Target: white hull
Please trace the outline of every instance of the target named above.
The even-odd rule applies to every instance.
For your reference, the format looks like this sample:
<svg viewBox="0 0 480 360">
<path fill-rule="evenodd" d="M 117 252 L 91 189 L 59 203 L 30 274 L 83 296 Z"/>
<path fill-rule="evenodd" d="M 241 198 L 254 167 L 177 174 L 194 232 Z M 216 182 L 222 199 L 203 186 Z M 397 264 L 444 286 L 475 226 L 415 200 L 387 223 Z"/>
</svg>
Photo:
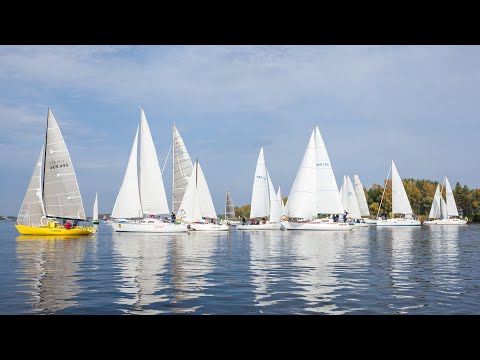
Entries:
<svg viewBox="0 0 480 360">
<path fill-rule="evenodd" d="M 368 225 L 375 225 L 377 224 L 377 220 L 367 219 L 365 219 L 365 223 Z"/>
<path fill-rule="evenodd" d="M 349 226 L 352 226 L 355 228 L 364 227 L 368 227 L 370 226 L 366 223 L 354 223 Z"/>
<path fill-rule="evenodd" d="M 194 223 L 192 224 L 188 224 L 190 225 L 190 229 L 194 231 L 227 231 L 229 230 L 229 226 L 225 224 L 220 224 L 222 225 L 217 224 L 207 223 L 203 224 L 199 223 Z"/>
<path fill-rule="evenodd" d="M 187 232 L 189 231 L 186 225 L 182 224 L 159 222 L 161 221 L 149 222 L 145 222 L 131 222 L 115 223 L 111 223 L 112 228 L 117 232 L 133 232 L 156 233 L 176 233 Z"/>
<path fill-rule="evenodd" d="M 421 225 L 420 221 L 412 219 L 396 218 L 392 219 L 382 220 L 377 220 L 376 225 L 377 223 L 377 227 L 382 226 L 419 226 Z"/>
<path fill-rule="evenodd" d="M 282 223 L 265 223 L 267 224 L 251 225 L 239 225 L 235 228 L 238 230 L 262 231 L 263 230 L 282 230 L 283 226 L 282 227 Z"/>
<path fill-rule="evenodd" d="M 466 225 L 467 223 L 467 221 L 466 220 L 456 219 L 438 219 L 436 220 L 424 221 L 423 224 L 426 225 Z"/>
<path fill-rule="evenodd" d="M 351 226 L 347 223 L 339 222 L 321 222 L 313 221 L 309 222 L 299 221 L 282 221 L 281 223 L 286 230 L 303 230 L 326 231 L 346 231 L 353 230 L 354 226 Z"/>
</svg>

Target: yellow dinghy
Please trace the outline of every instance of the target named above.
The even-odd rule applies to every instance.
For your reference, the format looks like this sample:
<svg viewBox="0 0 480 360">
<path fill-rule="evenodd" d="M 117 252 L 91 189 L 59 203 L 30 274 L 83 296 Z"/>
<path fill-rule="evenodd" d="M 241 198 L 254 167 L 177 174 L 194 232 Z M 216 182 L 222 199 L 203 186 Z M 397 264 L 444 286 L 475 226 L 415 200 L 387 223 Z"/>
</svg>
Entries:
<svg viewBox="0 0 480 360">
<path fill-rule="evenodd" d="M 96 228 L 89 226 L 76 226 L 77 221 L 85 221 L 86 217 L 80 192 L 73 165 L 61 131 L 50 109 L 48 109 L 45 143 L 39 155 L 17 219 L 16 228 L 22 235 L 53 235 L 57 236 L 74 235 L 88 235 L 96 233 Z M 66 226 L 62 225 L 63 220 L 67 221 Z"/>
<path fill-rule="evenodd" d="M 36 227 L 21 225 L 15 225 L 20 234 L 27 235 L 39 235 L 46 236 L 51 235 L 59 236 L 88 235 L 93 234 L 97 231 L 94 227 L 86 226 L 76 226 L 72 228 L 68 229 L 55 223 L 49 222 L 49 226 Z"/>
</svg>

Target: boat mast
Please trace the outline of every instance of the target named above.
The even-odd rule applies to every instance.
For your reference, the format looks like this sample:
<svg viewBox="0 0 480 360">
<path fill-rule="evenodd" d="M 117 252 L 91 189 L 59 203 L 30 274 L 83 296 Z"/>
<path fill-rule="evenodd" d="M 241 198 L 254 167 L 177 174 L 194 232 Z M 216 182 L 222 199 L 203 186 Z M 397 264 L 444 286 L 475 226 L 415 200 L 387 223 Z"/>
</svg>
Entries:
<svg viewBox="0 0 480 360">
<path fill-rule="evenodd" d="M 224 220 L 226 220 L 227 210 L 228 194 L 228 190 L 226 187 L 226 198 L 225 207 L 225 211 Z"/>
<path fill-rule="evenodd" d="M 380 211 L 383 200 L 387 185 L 388 180 L 392 166 L 393 165 L 391 165 L 388 172 L 387 177 L 385 181 L 384 191 L 383 192 L 381 200 L 377 214 L 376 218 L 378 219 L 378 218 Z M 393 217 L 393 207 L 392 209 L 392 219 Z M 393 200 L 393 196 L 392 194 L 392 198 Z M 393 189 L 392 190 L 393 192 Z"/>
<path fill-rule="evenodd" d="M 175 163 L 175 132 L 174 130 L 175 126 L 175 122 L 173 122 L 172 127 L 172 145 L 173 149 L 172 158 L 172 210 L 173 214 L 175 212 L 174 205 L 174 198 L 175 180 L 175 171 L 174 167 Z"/>
<path fill-rule="evenodd" d="M 45 173 L 46 159 L 47 149 L 48 129 L 48 116 L 50 112 L 50 108 L 48 108 L 47 113 L 47 123 L 46 127 L 45 138 L 44 155 L 42 164 L 43 164 L 42 168 L 43 172 L 42 170 L 43 175 L 41 180 L 42 182 L 42 190 L 41 194 L 43 204 L 44 202 L 44 197 Z M 45 213 L 45 216 L 49 215 Z"/>
</svg>

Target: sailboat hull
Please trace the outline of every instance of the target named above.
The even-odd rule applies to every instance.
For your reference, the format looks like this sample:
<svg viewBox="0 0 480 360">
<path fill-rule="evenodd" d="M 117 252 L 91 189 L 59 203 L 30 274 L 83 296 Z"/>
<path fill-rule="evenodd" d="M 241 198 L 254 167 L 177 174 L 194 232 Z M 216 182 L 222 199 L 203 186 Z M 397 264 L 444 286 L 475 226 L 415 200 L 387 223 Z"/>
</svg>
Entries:
<svg viewBox="0 0 480 360">
<path fill-rule="evenodd" d="M 412 219 L 396 218 L 392 219 L 382 220 L 377 220 L 377 227 L 388 226 L 419 226 L 421 225 L 420 221 Z"/>
<path fill-rule="evenodd" d="M 188 232 L 187 226 L 183 224 L 172 223 L 168 223 L 156 221 L 149 222 L 145 221 L 139 222 L 133 222 L 111 223 L 112 228 L 117 232 L 134 232 L 157 233 L 177 233 Z"/>
<path fill-rule="evenodd" d="M 284 226 L 280 223 L 265 223 L 267 224 L 249 225 L 239 225 L 235 228 L 238 230 L 263 231 L 261 230 L 282 230 Z"/>
<path fill-rule="evenodd" d="M 354 226 L 350 226 L 348 223 L 332 222 L 320 222 L 314 221 L 310 222 L 296 221 L 282 221 L 281 223 L 286 230 L 302 230 L 325 231 L 346 231 L 353 230 Z"/>
<path fill-rule="evenodd" d="M 15 225 L 20 234 L 25 235 L 32 235 L 49 236 L 53 235 L 57 236 L 70 235 L 87 235 L 94 234 L 97 230 L 93 227 L 75 227 L 71 229 L 66 229 L 62 226 L 54 227 L 47 227 L 49 226 L 41 227 L 34 227 L 22 225 Z"/>
<path fill-rule="evenodd" d="M 229 230 L 229 226 L 225 224 L 216 224 L 208 223 L 204 224 L 198 223 L 194 223 L 190 224 L 190 229 L 194 231 L 227 231 Z"/>
<path fill-rule="evenodd" d="M 467 223 L 467 221 L 466 220 L 458 219 L 436 219 L 438 220 L 424 221 L 423 224 L 426 225 L 466 225 Z"/>
<path fill-rule="evenodd" d="M 93 223 L 91 224 L 97 224 L 98 226 L 99 222 L 100 221 L 96 220 L 91 222 Z"/>
</svg>

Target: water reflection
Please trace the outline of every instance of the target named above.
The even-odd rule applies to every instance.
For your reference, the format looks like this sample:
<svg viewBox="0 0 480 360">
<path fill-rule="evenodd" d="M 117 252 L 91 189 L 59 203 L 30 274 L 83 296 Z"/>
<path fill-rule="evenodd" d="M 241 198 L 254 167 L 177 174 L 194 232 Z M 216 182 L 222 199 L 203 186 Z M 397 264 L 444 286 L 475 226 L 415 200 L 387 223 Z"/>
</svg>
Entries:
<svg viewBox="0 0 480 360">
<path fill-rule="evenodd" d="M 214 261 L 213 256 L 219 240 L 226 238 L 226 234 L 221 233 L 193 232 L 188 236 L 176 237 L 173 243 L 172 256 L 172 286 L 173 288 L 172 311 L 176 313 L 190 312 L 194 312 L 203 308 L 203 303 L 202 298 L 208 296 L 206 292 L 212 286 L 216 284 L 208 277 L 214 270 Z"/>
<path fill-rule="evenodd" d="M 168 296 L 165 290 L 168 288 L 168 281 L 166 277 L 168 270 L 168 250 L 174 240 L 171 236 L 143 233 L 116 233 L 112 232 L 114 250 L 120 256 L 118 265 L 121 277 L 119 290 L 121 295 L 115 302 L 122 305 L 127 305 L 121 309 L 126 313 L 139 314 L 156 314 L 166 312 L 158 309 L 158 303 L 164 303 L 168 301 Z"/>
<path fill-rule="evenodd" d="M 338 282 L 337 275 L 335 268 L 341 261 L 337 252 L 339 244 L 347 240 L 348 236 L 352 236 L 351 232 L 316 232 L 300 231 L 298 232 L 291 232 L 290 237 L 291 241 L 295 244 L 293 258 L 296 266 L 295 275 L 292 279 L 297 285 L 296 293 L 302 298 L 305 303 L 301 310 L 311 312 L 320 313 L 335 314 L 344 313 L 344 311 L 337 308 L 334 299 L 339 295 L 334 291 L 340 288 Z"/>
<path fill-rule="evenodd" d="M 70 237 L 44 236 L 38 237 L 21 235 L 16 237 L 16 253 L 20 266 L 21 275 L 19 279 L 26 288 L 26 292 L 33 308 L 37 311 L 52 313 L 78 305 L 76 298 L 81 291 L 79 284 L 79 264 L 84 260 L 86 245 L 95 241 L 87 236 Z"/>
<path fill-rule="evenodd" d="M 282 235 L 286 232 L 274 231 L 263 231 L 259 232 L 253 232 L 249 233 L 250 239 L 250 264 L 251 282 L 254 287 L 254 306 L 269 306 L 277 304 L 277 300 L 275 296 L 275 286 L 277 282 L 281 281 L 281 276 L 282 268 L 288 264 L 282 263 L 281 250 Z"/>
</svg>

